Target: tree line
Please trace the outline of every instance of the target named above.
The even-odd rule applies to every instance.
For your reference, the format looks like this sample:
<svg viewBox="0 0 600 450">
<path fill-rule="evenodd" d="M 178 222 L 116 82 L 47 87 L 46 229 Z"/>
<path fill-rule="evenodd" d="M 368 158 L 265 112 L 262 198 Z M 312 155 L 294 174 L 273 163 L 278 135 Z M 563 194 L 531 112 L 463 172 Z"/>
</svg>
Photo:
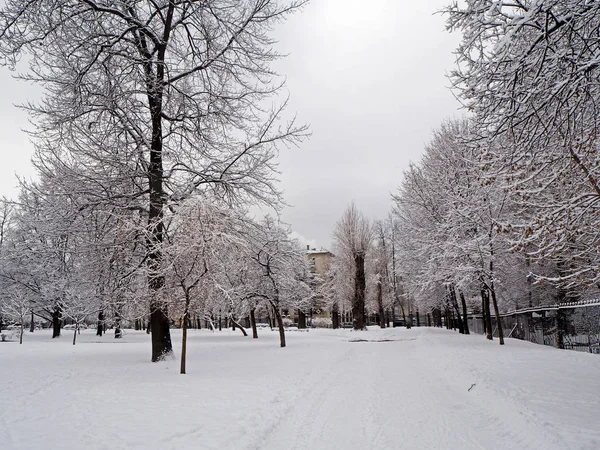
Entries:
<svg viewBox="0 0 600 450">
<path fill-rule="evenodd" d="M 388 305 L 412 302 L 412 307 L 434 314 L 436 323 L 462 317 L 462 331 L 467 332 L 467 309 L 484 316 L 487 336 L 492 339 L 491 315 L 500 328 L 499 314 L 508 310 L 597 296 L 599 283 L 599 203 L 600 199 L 597 110 L 600 43 L 597 38 L 600 6 L 597 2 L 563 1 L 498 2 L 490 0 L 470 0 L 444 8 L 448 30 L 462 33 L 463 39 L 456 52 L 457 65 L 450 75 L 453 90 L 468 112 L 465 118 L 448 120 L 435 131 L 421 158 L 404 171 L 397 193 L 393 193 L 387 239 L 382 233 L 373 249 L 394 246 L 381 270 L 371 269 L 371 277 L 387 272 Z M 359 285 L 363 274 L 346 270 Z M 371 297 L 378 297 L 378 287 L 372 288 Z M 343 239 L 336 239 L 341 248 L 347 249 Z M 355 263 L 361 252 L 353 251 Z M 345 270 L 337 261 L 339 274 Z M 342 284 L 333 288 L 341 293 Z M 500 344 L 504 331 L 499 328 Z"/>
<path fill-rule="evenodd" d="M 23 105 L 31 113 L 31 139 L 35 146 L 34 164 L 40 181 L 24 184 L 11 223 L 5 223 L 6 238 L 3 247 L 3 282 L 8 284 L 4 300 L 27 296 L 38 311 L 54 318 L 70 313 L 75 321 L 108 304 L 117 324 L 137 298 L 149 314 L 152 337 L 152 361 L 159 361 L 172 352 L 169 324 L 171 317 L 169 291 L 176 279 L 184 298 L 193 289 L 200 289 L 203 268 L 210 272 L 209 262 L 172 254 L 175 248 L 208 248 L 223 237 L 210 220 L 186 236 L 178 232 L 194 209 L 208 213 L 230 209 L 233 223 L 249 205 L 260 204 L 279 210 L 282 196 L 277 187 L 276 157 L 281 146 L 298 145 L 307 135 L 307 127 L 285 116 L 286 99 L 282 95 L 283 80 L 272 70 L 272 63 L 281 56 L 274 50 L 273 27 L 302 7 L 306 0 L 273 1 L 269 0 L 165 1 L 36 0 L 7 2 L 0 8 L 0 63 L 22 70 L 18 77 L 43 86 L 42 99 Z M 281 262 L 273 254 L 292 259 L 292 250 L 271 250 L 273 235 L 279 233 L 274 222 L 249 225 L 248 234 L 263 233 L 262 247 L 253 257 L 230 258 L 238 262 L 253 260 L 270 282 L 258 286 L 268 302 L 284 301 L 291 283 L 277 284 Z M 215 283 L 215 288 L 229 293 L 234 279 L 225 284 Z"/>
</svg>

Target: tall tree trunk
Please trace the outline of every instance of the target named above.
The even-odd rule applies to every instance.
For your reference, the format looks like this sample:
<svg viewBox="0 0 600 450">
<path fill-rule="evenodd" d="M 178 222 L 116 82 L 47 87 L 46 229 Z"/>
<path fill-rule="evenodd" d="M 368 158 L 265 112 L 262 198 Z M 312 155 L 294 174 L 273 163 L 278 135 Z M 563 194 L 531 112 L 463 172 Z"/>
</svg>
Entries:
<svg viewBox="0 0 600 450">
<path fill-rule="evenodd" d="M 418 309 L 417 308 L 416 315 L 416 323 L 417 327 L 420 327 L 420 318 Z"/>
<path fill-rule="evenodd" d="M 187 341 L 188 320 L 189 311 L 189 307 L 191 300 L 190 295 L 188 289 L 185 292 L 185 307 L 183 316 L 182 321 L 182 346 L 181 353 L 180 374 L 186 374 L 186 363 Z"/>
<path fill-rule="evenodd" d="M 450 294 L 452 305 L 454 309 L 456 314 L 459 331 L 460 334 L 464 334 L 464 322 L 461 317 L 458 302 L 455 287 L 453 284 L 449 287 L 450 290 Z"/>
<path fill-rule="evenodd" d="M 256 322 L 255 313 L 255 308 L 252 308 L 250 311 L 250 319 L 253 337 L 253 339 L 257 339 L 258 337 Z"/>
<path fill-rule="evenodd" d="M 103 311 L 100 311 L 98 315 L 97 326 L 97 330 L 96 335 L 98 336 L 102 336 L 103 332 L 104 320 L 104 316 Z"/>
<path fill-rule="evenodd" d="M 122 322 L 120 311 L 120 307 L 116 307 L 114 312 L 115 318 L 115 325 L 114 338 L 117 339 L 123 338 L 122 337 L 121 321 Z"/>
<path fill-rule="evenodd" d="M 496 319 L 499 338 L 499 344 L 504 345 L 503 329 L 496 296 L 494 284 L 494 251 L 492 243 L 492 237 L 490 233 L 490 260 L 489 264 L 490 274 L 490 283 L 489 290 L 491 294 L 494 311 Z"/>
<path fill-rule="evenodd" d="M 271 329 L 272 332 L 275 327 L 275 318 L 271 308 L 267 308 L 267 317 L 270 329 Z"/>
<path fill-rule="evenodd" d="M 61 322 L 62 310 L 61 305 L 57 304 L 54 309 L 52 313 L 53 336 L 51 337 L 54 338 L 59 337 L 61 332 Z"/>
<path fill-rule="evenodd" d="M 465 298 L 463 293 L 459 288 L 459 294 L 461 301 L 463 313 L 463 318 L 464 318 L 463 322 L 464 326 L 464 333 L 468 335 L 470 332 L 469 333 L 468 318 L 467 307 Z"/>
<path fill-rule="evenodd" d="M 383 292 L 381 279 L 377 284 L 377 300 L 379 320 L 379 324 L 380 328 L 384 329 L 386 325 L 385 322 L 385 312 L 383 306 Z"/>
<path fill-rule="evenodd" d="M 185 366 L 187 355 L 187 340 L 188 318 L 190 314 L 190 306 L 191 300 L 190 293 L 189 289 L 184 289 L 185 301 L 185 307 L 183 311 L 182 323 L 181 340 L 181 364 L 179 368 L 179 373 L 183 376 L 185 373 Z"/>
<path fill-rule="evenodd" d="M 299 308 L 298 310 L 298 329 L 305 329 L 307 328 L 306 319 L 306 314 L 302 311 Z"/>
<path fill-rule="evenodd" d="M 73 341 L 72 340 L 72 345 L 76 345 L 76 339 L 77 333 L 79 326 L 80 325 L 76 322 L 74 330 Z"/>
<path fill-rule="evenodd" d="M 164 229 L 163 213 L 165 193 L 163 183 L 163 133 L 162 124 L 165 66 L 164 61 L 172 24 L 173 17 L 174 3 L 171 2 L 165 15 L 164 32 L 161 43 L 156 46 L 156 66 L 152 64 L 153 55 L 149 55 L 142 38 L 137 45 L 141 55 L 145 59 L 144 68 L 146 75 L 146 89 L 152 129 L 151 145 L 148 169 L 149 202 L 147 256 L 148 260 L 148 286 L 151 294 L 150 307 L 151 311 L 152 355 L 152 362 L 160 361 L 173 352 L 169 326 L 168 307 L 164 298 L 163 289 L 165 285 L 165 279 L 162 270 L 162 249 Z"/>
<path fill-rule="evenodd" d="M 339 308 L 337 302 L 332 305 L 331 317 L 332 315 L 332 329 L 336 329 L 340 328 L 340 317 Z"/>
<path fill-rule="evenodd" d="M 271 301 L 271 303 L 273 310 L 274 315 L 276 319 L 279 330 L 280 342 L 280 346 L 281 348 L 286 347 L 286 341 L 285 337 L 284 326 L 281 314 L 278 307 L 277 307 L 275 303 Z"/>
<path fill-rule="evenodd" d="M 366 330 L 365 319 L 365 291 L 366 287 L 365 266 L 365 258 L 362 253 L 354 254 L 355 270 L 355 288 L 352 306 L 353 322 L 353 326 L 354 330 Z"/>
<path fill-rule="evenodd" d="M 483 334 L 486 335 L 487 333 L 487 325 L 486 314 L 485 301 L 485 297 L 483 287 L 481 290 L 481 312 L 482 316 Z"/>
<path fill-rule="evenodd" d="M 31 318 L 29 332 L 33 333 L 35 329 L 34 313 L 32 309 L 31 312 Z"/>
<path fill-rule="evenodd" d="M 501 319 L 498 306 L 494 287 L 494 283 L 492 282 L 490 287 L 490 291 L 492 299 L 492 302 L 496 319 L 499 338 L 499 344 L 504 346 L 504 342 L 503 329 Z M 489 309 L 489 303 L 488 306 Z"/>
<path fill-rule="evenodd" d="M 22 318 L 20 326 L 20 331 L 19 344 L 22 344 L 23 342 L 24 327 L 24 323 L 23 318 Z"/>
<path fill-rule="evenodd" d="M 481 289 L 483 305 L 485 313 L 484 316 L 485 320 L 486 338 L 489 340 L 493 340 L 493 331 L 492 327 L 491 318 L 489 299 L 489 293 L 485 287 Z"/>
</svg>

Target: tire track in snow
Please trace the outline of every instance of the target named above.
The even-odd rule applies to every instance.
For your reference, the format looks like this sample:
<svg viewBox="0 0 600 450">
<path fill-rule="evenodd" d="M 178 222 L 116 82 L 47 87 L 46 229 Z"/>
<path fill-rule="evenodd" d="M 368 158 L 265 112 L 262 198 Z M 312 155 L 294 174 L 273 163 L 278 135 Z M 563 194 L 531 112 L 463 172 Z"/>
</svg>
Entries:
<svg viewBox="0 0 600 450">
<path fill-rule="evenodd" d="M 395 376 L 388 368 L 391 358 L 398 353 L 400 346 L 408 345 L 404 342 L 386 342 L 380 343 L 360 342 L 352 343 L 348 342 L 346 351 L 326 373 L 326 377 L 303 391 L 309 393 L 293 407 L 288 409 L 286 417 L 274 426 L 262 448 L 269 449 L 289 448 L 293 449 L 367 448 L 371 448 L 376 444 L 382 448 L 397 448 L 396 431 L 386 414 L 394 405 L 394 399 L 387 394 L 391 379 Z"/>
</svg>

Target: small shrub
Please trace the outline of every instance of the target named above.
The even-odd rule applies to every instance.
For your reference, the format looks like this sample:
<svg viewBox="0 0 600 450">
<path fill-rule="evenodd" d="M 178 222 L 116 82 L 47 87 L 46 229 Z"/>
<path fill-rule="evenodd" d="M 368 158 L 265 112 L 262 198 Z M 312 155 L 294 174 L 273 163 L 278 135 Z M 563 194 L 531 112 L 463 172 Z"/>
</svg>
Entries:
<svg viewBox="0 0 600 450">
<path fill-rule="evenodd" d="M 318 317 L 312 319 L 311 326 L 314 328 L 331 328 L 332 326 L 332 320 L 329 318 Z"/>
</svg>

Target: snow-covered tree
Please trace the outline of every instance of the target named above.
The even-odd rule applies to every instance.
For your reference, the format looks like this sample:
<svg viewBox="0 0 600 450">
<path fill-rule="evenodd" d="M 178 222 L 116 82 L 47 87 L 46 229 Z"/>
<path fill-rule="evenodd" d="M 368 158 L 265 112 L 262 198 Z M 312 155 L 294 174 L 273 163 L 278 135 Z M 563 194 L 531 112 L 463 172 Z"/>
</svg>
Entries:
<svg viewBox="0 0 600 450">
<path fill-rule="evenodd" d="M 23 1 L 14 0 L 5 3 L 0 12 L 0 59 L 13 67 L 25 53 L 30 66 L 21 76 L 27 80 L 41 83 L 45 95 L 39 103 L 26 106 L 31 111 L 40 166 L 49 161 L 79 180 L 74 186 L 87 198 L 86 205 L 105 205 L 121 209 L 139 210 L 145 220 L 147 278 L 152 332 L 152 360 L 157 361 L 172 351 L 169 329 L 169 316 L 163 293 L 165 282 L 162 260 L 165 225 L 164 218 L 167 205 L 212 188 L 233 202 L 256 201 L 276 204 L 281 196 L 275 185 L 274 161 L 279 143 L 294 144 L 305 136 L 306 128 L 281 120 L 284 105 L 268 107 L 282 85 L 270 66 L 280 56 L 273 49 L 272 26 L 303 5 L 304 0 L 275 1 L 255 0 L 218 0 L 207 3 L 190 0 L 174 2 L 138 1 L 134 2 L 89 0 Z"/>
<path fill-rule="evenodd" d="M 600 95 L 597 80 L 600 68 L 597 63 L 600 47 L 597 37 L 600 6 L 596 2 L 535 0 L 531 1 L 503 2 L 488 0 L 470 0 L 446 9 L 449 29 L 462 31 L 463 40 L 458 50 L 458 65 L 452 76 L 455 89 L 469 110 L 473 113 L 474 133 L 486 163 L 506 186 L 516 192 L 529 214 L 521 236 L 520 249 L 528 253 L 531 259 L 550 261 L 556 266 L 557 273 L 536 272 L 537 278 L 559 284 L 570 295 L 581 296 L 582 286 L 594 286 L 598 280 L 598 202 L 600 198 L 597 106 Z M 489 142 L 499 140 L 503 143 L 488 151 Z"/>
<path fill-rule="evenodd" d="M 367 253 L 370 249 L 373 237 L 373 231 L 370 221 L 351 203 L 345 211 L 342 217 L 336 224 L 333 234 L 336 258 L 341 258 L 352 262 L 352 277 L 345 280 L 354 280 L 354 286 L 351 305 L 352 305 L 353 327 L 356 331 L 366 329 L 365 312 L 366 279 L 365 264 Z M 338 277 L 342 274 L 338 272 Z"/>
</svg>

